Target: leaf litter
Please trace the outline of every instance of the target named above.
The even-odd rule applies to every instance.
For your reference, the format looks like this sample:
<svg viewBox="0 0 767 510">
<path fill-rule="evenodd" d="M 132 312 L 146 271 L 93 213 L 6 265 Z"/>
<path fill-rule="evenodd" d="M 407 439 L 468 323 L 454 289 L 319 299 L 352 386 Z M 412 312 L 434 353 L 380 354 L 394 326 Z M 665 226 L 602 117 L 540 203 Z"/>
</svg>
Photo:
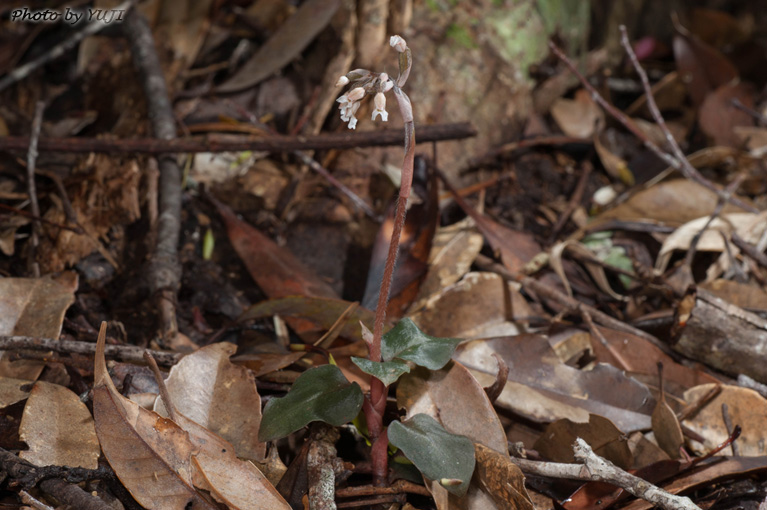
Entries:
<svg viewBox="0 0 767 510">
<path fill-rule="evenodd" d="M 699 506 L 757 506 L 767 501 L 764 424 L 764 305 L 767 279 L 764 156 L 764 20 L 743 5 L 725 12 L 703 7 L 632 20 L 633 51 L 652 78 L 646 89 L 630 65 L 620 66 L 613 36 L 585 38 L 557 32 L 535 2 L 359 2 L 313 1 L 190 4 L 182 17 L 170 1 L 149 12 L 156 40 L 169 52 L 162 59 L 178 124 L 195 135 L 202 157 L 179 160 L 185 168 L 178 269 L 184 275 L 175 305 L 178 336 L 166 339 L 153 323 L 157 310 L 144 274 L 158 230 L 157 195 L 166 193 L 145 151 L 93 152 L 98 137 L 147 143 L 146 107 L 126 50 L 112 37 L 91 37 L 61 61 L 79 72 L 79 82 L 61 86 L 52 66 L 1 92 L 0 144 L 29 134 L 37 97 L 47 99 L 33 188 L 24 177 L 27 141 L 8 150 L 0 183 L 3 261 L 0 437 L 13 458 L 35 465 L 108 469 L 144 508 L 288 508 L 306 495 L 315 507 L 320 487 L 331 487 L 346 507 L 383 503 L 446 509 L 650 508 L 613 484 L 540 474 L 518 457 L 543 467 L 577 462 L 572 445 L 580 437 L 602 458 L 675 494 L 684 492 Z M 366 359 L 392 222 L 394 188 L 385 173 L 400 162 L 401 148 L 337 149 L 331 137 L 310 156 L 332 179 L 308 172 L 290 150 L 232 152 L 217 158 L 216 137 L 257 137 L 292 144 L 317 133 L 346 136 L 334 114 L 335 80 L 357 66 L 380 68 L 387 31 L 404 33 L 415 59 L 409 85 L 417 132 L 421 125 L 471 121 L 479 135 L 468 141 L 443 141 L 420 157 L 387 315 L 384 364 Z M 371 486 L 366 401 L 377 376 L 392 390 L 383 410 L 392 461 L 411 465 L 392 470 L 389 487 Z M 46 41 L 28 25 L 3 19 L 0 66 L 6 72 L 43 50 Z M 124 357 L 130 344 L 179 352 L 163 385 Z M 303 476 L 321 443 L 317 420 L 336 428 L 318 472 L 332 473 L 332 480 Z M 569 43 L 565 54 L 585 62 L 583 79 L 568 72 L 544 44 L 549 37 Z M 67 146 L 85 143 L 86 153 L 49 152 L 45 143 L 73 135 Z M 14 504 L 18 485 L 42 495 L 45 483 L 13 481 L 1 502 Z M 362 104 L 357 136 L 383 137 L 368 121 L 373 108 Z M 588 84 L 596 75 L 609 107 L 604 111 Z M 520 39 L 534 66 L 518 69 Z M 525 19 L 510 35 L 495 21 Z M 112 344 L 118 362 L 106 365 L 104 343 Z M 737 376 L 753 377 L 757 389 L 738 387 Z M 679 144 L 694 175 L 679 160 L 673 144 Z M 391 127 L 399 128 L 399 112 L 391 111 Z M 114 95 L 93 93 L 109 84 Z M 463 470 L 442 469 L 455 460 Z"/>
</svg>

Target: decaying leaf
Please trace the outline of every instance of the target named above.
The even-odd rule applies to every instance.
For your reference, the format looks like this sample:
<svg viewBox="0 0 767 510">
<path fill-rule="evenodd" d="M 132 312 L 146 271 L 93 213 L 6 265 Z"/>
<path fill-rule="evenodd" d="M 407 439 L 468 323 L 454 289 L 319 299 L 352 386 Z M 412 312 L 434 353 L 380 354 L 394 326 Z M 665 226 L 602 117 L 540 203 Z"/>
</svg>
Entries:
<svg viewBox="0 0 767 510">
<path fill-rule="evenodd" d="M 74 294 L 78 285 L 77 273 L 65 272 L 57 276 L 50 275 L 40 278 L 0 278 L 0 335 L 16 335 L 59 339 L 65 312 L 74 301 Z M 9 361 L 4 352 L 0 350 L 0 376 L 21 379 L 36 380 L 45 364 L 38 361 L 26 360 Z"/>
<path fill-rule="evenodd" d="M 238 349 L 234 344 L 222 342 L 207 346 L 185 357 L 172 368 L 165 383 L 174 406 L 180 413 L 223 438 L 232 444 L 238 457 L 260 462 L 264 460 L 266 452 L 266 445 L 257 439 L 261 418 L 261 400 L 256 388 L 254 377 L 247 368 L 233 364 L 228 358 Z M 168 416 L 164 404 L 158 399 L 154 410 L 161 415 Z"/>
<path fill-rule="evenodd" d="M 173 422 L 122 397 L 115 387 L 107 371 L 104 355 L 106 323 L 101 324 L 95 359 L 93 399 L 96 431 L 105 456 L 123 485 L 140 504 L 148 509 L 164 510 L 170 508 L 216 510 L 215 506 L 193 488 L 191 457 L 197 450 L 190 440 L 188 433 Z"/>
<path fill-rule="evenodd" d="M 5 377 L 0 377 L 0 409 L 4 408 L 28 398 L 30 389 L 29 385 L 33 382 L 28 380 Z"/>
<path fill-rule="evenodd" d="M 658 363 L 658 370 L 660 394 L 652 415 L 652 429 L 656 440 L 661 448 L 673 459 L 679 458 L 681 455 L 680 449 L 684 443 L 684 437 L 678 420 L 675 413 L 667 403 L 664 389 L 663 378 L 663 367 L 662 363 Z"/>
<path fill-rule="evenodd" d="M 97 469 L 100 452 L 99 442 L 96 433 L 93 419 L 87 407 L 74 392 L 64 386 L 38 381 L 32 389 L 25 407 L 19 430 L 19 437 L 29 445 L 29 450 L 20 452 L 20 457 L 38 466 L 57 465 Z"/>
<path fill-rule="evenodd" d="M 525 479 L 522 471 L 505 456 L 492 449 L 488 448 L 481 444 L 475 443 L 476 470 L 478 479 L 486 491 L 490 494 L 499 510 L 534 510 L 534 506 L 525 487 Z"/>
<path fill-rule="evenodd" d="M 722 404 L 727 404 L 730 417 L 733 425 L 740 425 L 742 431 L 741 435 L 737 440 L 740 456 L 767 456 L 767 446 L 764 440 L 764 424 L 767 419 L 767 400 L 752 389 L 728 385 L 722 385 L 721 392 L 696 414 L 683 422 L 684 425 L 704 438 L 703 445 L 695 441 L 690 441 L 690 446 L 695 450 L 702 452 L 708 451 L 724 441 L 729 435 L 722 416 Z M 705 384 L 689 389 L 685 394 L 685 400 L 689 403 L 696 402 L 715 385 Z M 727 453 L 730 449 L 726 449 L 723 454 Z"/>
<path fill-rule="evenodd" d="M 627 469 L 633 465 L 633 456 L 629 448 L 627 438 L 612 422 L 600 416 L 591 414 L 587 423 L 579 423 L 566 419 L 558 420 L 547 427 L 536 442 L 534 448 L 546 458 L 554 462 L 573 463 L 574 459 L 572 445 L 578 437 L 586 441 L 597 454 L 609 460 L 620 467 Z"/>
</svg>

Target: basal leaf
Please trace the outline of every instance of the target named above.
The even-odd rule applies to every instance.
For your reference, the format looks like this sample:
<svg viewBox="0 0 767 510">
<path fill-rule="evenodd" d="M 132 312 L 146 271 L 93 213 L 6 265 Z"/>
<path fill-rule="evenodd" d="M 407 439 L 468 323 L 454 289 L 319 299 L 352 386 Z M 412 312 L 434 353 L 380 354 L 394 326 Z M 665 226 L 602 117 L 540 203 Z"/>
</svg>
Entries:
<svg viewBox="0 0 767 510">
<path fill-rule="evenodd" d="M 391 330 L 383 336 L 382 347 L 382 356 L 385 361 L 390 361 L 396 358 L 411 361 L 432 370 L 439 370 L 449 361 L 455 348 L 461 340 L 452 338 L 441 338 L 433 337 L 422 332 L 412 320 L 406 318 L 402 320 Z"/>
<path fill-rule="evenodd" d="M 407 458 L 411 460 L 424 476 L 432 480 L 440 480 L 444 479 L 461 480 L 461 484 L 453 485 L 446 485 L 446 489 L 459 497 L 466 493 L 475 465 L 474 445 L 467 437 L 449 433 L 433 418 L 425 414 L 418 414 L 404 422 L 393 421 L 388 428 L 388 438 L 390 443 L 401 449 Z"/>
<path fill-rule="evenodd" d="M 399 361 L 376 362 L 363 358 L 355 357 L 351 357 L 352 362 L 359 367 L 362 371 L 375 377 L 382 381 L 387 386 L 393 384 L 401 376 L 406 373 L 410 372 L 410 368 L 406 363 Z"/>
<path fill-rule="evenodd" d="M 272 400 L 265 406 L 259 432 L 259 441 L 266 441 L 284 437 L 315 421 L 322 421 L 335 426 L 340 426 L 352 420 L 360 411 L 363 400 L 363 394 L 357 383 L 350 383 L 344 376 L 339 368 L 333 365 L 324 365 L 307 370 L 296 380 L 288 394 L 284 397 Z"/>
</svg>

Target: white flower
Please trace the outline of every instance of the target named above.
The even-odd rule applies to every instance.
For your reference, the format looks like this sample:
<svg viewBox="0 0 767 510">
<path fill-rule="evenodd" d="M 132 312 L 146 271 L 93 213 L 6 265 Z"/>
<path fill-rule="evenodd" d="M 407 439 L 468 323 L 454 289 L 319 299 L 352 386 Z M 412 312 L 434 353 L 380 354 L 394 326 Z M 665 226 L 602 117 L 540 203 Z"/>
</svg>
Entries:
<svg viewBox="0 0 767 510">
<path fill-rule="evenodd" d="M 381 83 L 384 83 L 388 81 L 389 79 L 388 74 L 384 72 L 383 72 L 379 74 L 379 79 Z"/>
<path fill-rule="evenodd" d="M 344 75 L 344 76 L 339 77 L 335 85 L 337 87 L 341 87 L 347 85 L 350 81 L 348 77 Z"/>
<path fill-rule="evenodd" d="M 353 102 L 358 101 L 365 96 L 365 91 L 363 87 L 356 87 L 348 92 L 347 95 L 348 101 Z"/>
<path fill-rule="evenodd" d="M 379 92 L 375 95 L 374 102 L 376 107 L 372 114 L 372 120 L 375 120 L 377 115 L 381 115 L 382 119 L 384 122 L 388 121 L 388 113 L 385 108 L 386 104 L 386 99 L 384 93 Z"/>
<path fill-rule="evenodd" d="M 341 109 L 341 117 L 342 121 L 347 122 L 349 129 L 355 129 L 356 127 L 357 119 L 355 115 L 360 106 L 361 102 L 349 102 L 338 107 Z"/>
<path fill-rule="evenodd" d="M 390 36 L 390 46 L 400 53 L 404 53 L 407 48 L 407 43 L 402 37 L 398 35 Z"/>
<path fill-rule="evenodd" d="M 387 92 L 392 89 L 394 84 L 392 80 L 390 79 L 386 81 L 383 84 L 381 92 Z"/>
</svg>

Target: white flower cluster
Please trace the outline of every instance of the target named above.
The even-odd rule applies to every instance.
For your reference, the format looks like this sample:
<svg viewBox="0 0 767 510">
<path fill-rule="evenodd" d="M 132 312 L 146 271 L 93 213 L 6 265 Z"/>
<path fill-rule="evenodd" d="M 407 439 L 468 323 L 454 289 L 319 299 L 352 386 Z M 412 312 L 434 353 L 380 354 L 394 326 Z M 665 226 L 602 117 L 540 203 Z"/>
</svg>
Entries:
<svg viewBox="0 0 767 510">
<path fill-rule="evenodd" d="M 345 86 L 354 81 L 354 85 L 349 91 L 338 98 L 342 121 L 347 122 L 349 129 L 356 129 L 357 119 L 355 115 L 359 108 L 362 100 L 367 94 L 375 94 L 374 101 L 375 109 L 372 115 L 372 121 L 379 115 L 384 122 L 388 121 L 388 113 L 386 109 L 386 100 L 385 93 L 393 89 L 394 83 L 389 77 L 387 73 L 376 73 L 363 69 L 357 69 L 339 78 L 336 83 L 337 87 Z M 403 38 L 399 36 L 392 36 L 389 43 L 397 52 L 404 52 L 407 46 Z"/>
</svg>

